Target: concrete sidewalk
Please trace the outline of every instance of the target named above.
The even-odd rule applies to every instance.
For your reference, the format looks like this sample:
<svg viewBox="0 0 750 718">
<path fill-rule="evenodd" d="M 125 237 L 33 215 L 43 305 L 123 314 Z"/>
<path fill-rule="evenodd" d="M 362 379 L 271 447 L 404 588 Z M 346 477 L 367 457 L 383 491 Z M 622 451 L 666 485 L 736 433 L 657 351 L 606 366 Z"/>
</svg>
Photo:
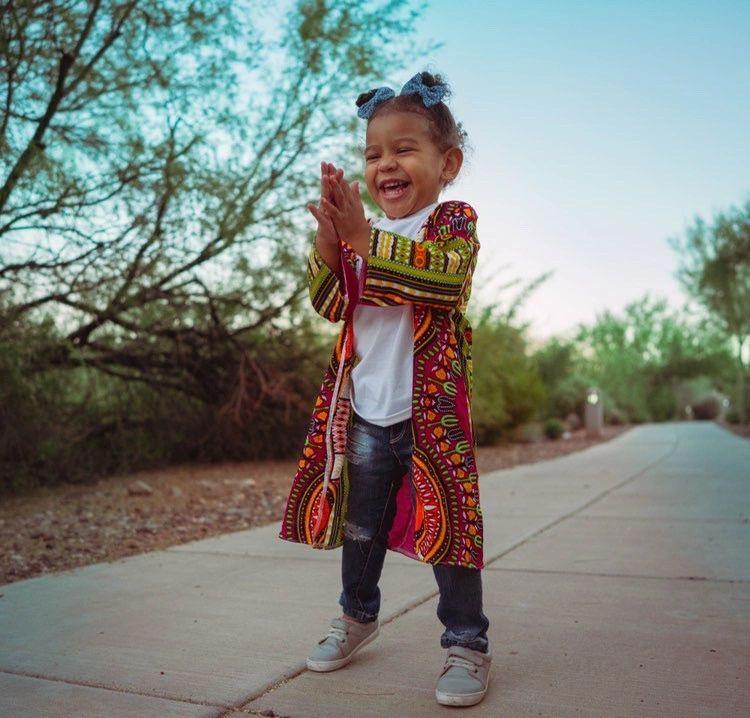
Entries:
<svg viewBox="0 0 750 718">
<path fill-rule="evenodd" d="M 484 599 L 494 657 L 490 688 L 483 703 L 467 709 L 443 708 L 434 701 L 434 686 L 445 655 L 438 642 L 443 628 L 436 616 L 437 590 L 430 567 L 389 551 L 382 581 L 381 636 L 344 669 L 323 675 L 304 668 L 304 657 L 339 612 L 341 550 L 321 551 L 277 539 L 278 524 L 0 587 L 0 716 L 146 717 L 279 715 L 296 718 L 429 717 L 461 711 L 478 716 L 717 716 L 749 716 L 750 708 L 750 443 L 707 421 L 639 426 L 611 441 L 558 459 L 480 476 L 485 532 Z"/>
</svg>

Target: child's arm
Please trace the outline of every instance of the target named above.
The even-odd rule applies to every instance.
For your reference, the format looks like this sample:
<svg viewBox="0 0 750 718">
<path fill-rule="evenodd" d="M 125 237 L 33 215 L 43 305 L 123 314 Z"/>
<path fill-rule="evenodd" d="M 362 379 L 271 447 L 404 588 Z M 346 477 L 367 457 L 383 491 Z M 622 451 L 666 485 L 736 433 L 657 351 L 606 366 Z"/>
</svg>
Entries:
<svg viewBox="0 0 750 718">
<path fill-rule="evenodd" d="M 307 267 L 307 277 L 310 300 L 316 312 L 331 322 L 338 322 L 343 316 L 348 301 L 343 292 L 343 281 L 341 271 L 339 241 L 334 226 L 328 217 L 322 212 L 321 207 L 311 204 L 307 207 L 319 224 L 315 239 L 309 252 Z M 331 198 L 331 178 L 340 173 L 343 177 L 343 171 L 335 172 L 332 164 L 321 162 L 321 206 L 325 198 Z"/>
<path fill-rule="evenodd" d="M 339 179 L 333 193 L 337 206 L 325 198 L 321 203 L 323 210 L 329 216 L 340 235 L 350 237 L 352 248 L 367 260 L 367 271 L 361 296 L 381 305 L 394 305 L 410 303 L 426 304 L 441 309 L 450 309 L 458 305 L 466 282 L 471 280 L 480 246 L 476 231 L 477 213 L 468 203 L 457 201 L 444 202 L 436 208 L 437 215 L 434 222 L 438 230 L 435 238 L 417 243 L 407 237 L 371 227 L 366 223 L 356 181 L 351 186 Z"/>
<path fill-rule="evenodd" d="M 308 258 L 307 271 L 308 289 L 311 302 L 316 312 L 331 322 L 339 322 L 343 317 L 347 304 L 347 300 L 343 292 L 343 284 L 338 274 L 333 272 L 313 242 Z"/>
<path fill-rule="evenodd" d="M 467 281 L 471 280 L 480 246 L 476 231 L 477 214 L 469 204 L 457 200 L 439 204 L 435 221 L 438 231 L 434 239 L 415 242 L 407 237 L 374 228 L 370 231 L 367 261 L 368 265 L 362 295 L 380 305 L 395 305 L 407 303 L 424 304 L 447 310 L 458 305 Z"/>
</svg>

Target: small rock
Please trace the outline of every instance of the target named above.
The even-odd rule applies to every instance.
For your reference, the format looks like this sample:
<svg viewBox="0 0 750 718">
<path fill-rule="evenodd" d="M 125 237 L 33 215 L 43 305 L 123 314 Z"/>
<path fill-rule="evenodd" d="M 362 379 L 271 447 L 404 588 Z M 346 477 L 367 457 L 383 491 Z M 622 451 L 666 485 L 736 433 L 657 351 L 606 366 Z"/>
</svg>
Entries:
<svg viewBox="0 0 750 718">
<path fill-rule="evenodd" d="M 153 491 L 152 487 L 143 480 L 138 480 L 128 485 L 128 494 L 133 495 L 152 495 Z"/>
<path fill-rule="evenodd" d="M 147 522 L 147 523 L 136 528 L 136 531 L 143 533 L 143 532 L 154 533 L 160 528 L 159 525 L 153 522 Z"/>
<path fill-rule="evenodd" d="M 183 496 L 183 492 L 181 488 L 177 486 L 172 486 L 170 489 L 171 494 L 175 497 L 181 497 Z"/>
<path fill-rule="evenodd" d="M 240 482 L 240 485 L 246 487 L 251 487 L 256 485 L 256 481 L 252 478 L 248 478 Z"/>
</svg>

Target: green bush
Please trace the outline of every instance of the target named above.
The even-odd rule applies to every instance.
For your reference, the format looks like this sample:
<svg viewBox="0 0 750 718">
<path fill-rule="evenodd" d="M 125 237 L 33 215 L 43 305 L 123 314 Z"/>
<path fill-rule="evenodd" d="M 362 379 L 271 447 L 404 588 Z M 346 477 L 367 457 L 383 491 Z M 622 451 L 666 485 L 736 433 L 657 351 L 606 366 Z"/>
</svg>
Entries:
<svg viewBox="0 0 750 718">
<path fill-rule="evenodd" d="M 191 462 L 293 457 L 302 445 L 310 417 L 311 408 L 330 349 L 326 341 L 290 330 L 285 342 L 247 345 L 257 364 L 285 375 L 283 391 L 270 392 L 257 409 L 251 401 L 229 401 L 232 382 L 223 382 L 228 391 L 207 402 L 172 389 L 149 385 L 143 381 L 127 381 L 82 364 L 71 366 L 65 359 L 65 343 L 50 323 L 41 322 L 35 326 L 18 325 L 0 339 L 0 493 L 21 493 L 39 486 L 89 482 L 104 476 Z M 225 365 L 215 367 L 231 380 L 238 374 L 239 357 L 227 355 Z M 232 411 L 221 411 L 228 404 Z"/>
<path fill-rule="evenodd" d="M 512 326 L 506 322 L 486 315 L 475 324 L 473 332 L 473 348 L 474 384 L 472 398 L 472 414 L 477 443 L 481 445 L 490 445 L 510 436 L 512 429 L 535 417 L 542 406 L 546 396 L 544 387 L 534 363 L 527 355 L 527 343 L 522 330 Z"/>
<path fill-rule="evenodd" d="M 728 423 L 735 425 L 739 425 L 741 422 L 740 414 L 737 407 L 733 406 L 727 412 L 725 418 Z"/>
<path fill-rule="evenodd" d="M 536 443 L 542 440 L 543 436 L 543 432 L 539 422 L 527 422 L 514 427 L 510 432 L 510 437 L 512 441 L 520 443 Z"/>
<path fill-rule="evenodd" d="M 721 413 L 721 398 L 714 396 L 708 396 L 699 401 L 692 404 L 693 418 L 697 420 L 713 420 L 719 417 Z"/>
<path fill-rule="evenodd" d="M 554 440 L 560 438 L 565 430 L 564 422 L 556 418 L 548 418 L 544 424 L 544 435 L 548 438 Z"/>
<path fill-rule="evenodd" d="M 628 421 L 627 415 L 621 410 L 615 407 L 606 411 L 605 410 L 604 419 L 605 424 L 616 425 L 625 425 Z"/>
</svg>

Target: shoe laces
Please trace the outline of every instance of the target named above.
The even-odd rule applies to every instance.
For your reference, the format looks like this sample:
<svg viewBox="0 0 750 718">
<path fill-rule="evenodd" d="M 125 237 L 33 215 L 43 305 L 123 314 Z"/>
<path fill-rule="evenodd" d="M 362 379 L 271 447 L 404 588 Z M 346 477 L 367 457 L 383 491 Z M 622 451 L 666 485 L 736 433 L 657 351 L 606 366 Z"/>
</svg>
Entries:
<svg viewBox="0 0 750 718">
<path fill-rule="evenodd" d="M 454 654 L 449 654 L 446 659 L 445 665 L 445 669 L 455 666 L 464 668 L 474 673 L 478 673 L 478 665 L 474 662 L 462 656 Z"/>
<path fill-rule="evenodd" d="M 331 625 L 325 638 L 321 642 L 325 641 L 329 638 L 333 638 L 340 643 L 343 643 L 347 640 L 348 630 L 347 628 L 335 625 Z"/>
</svg>

